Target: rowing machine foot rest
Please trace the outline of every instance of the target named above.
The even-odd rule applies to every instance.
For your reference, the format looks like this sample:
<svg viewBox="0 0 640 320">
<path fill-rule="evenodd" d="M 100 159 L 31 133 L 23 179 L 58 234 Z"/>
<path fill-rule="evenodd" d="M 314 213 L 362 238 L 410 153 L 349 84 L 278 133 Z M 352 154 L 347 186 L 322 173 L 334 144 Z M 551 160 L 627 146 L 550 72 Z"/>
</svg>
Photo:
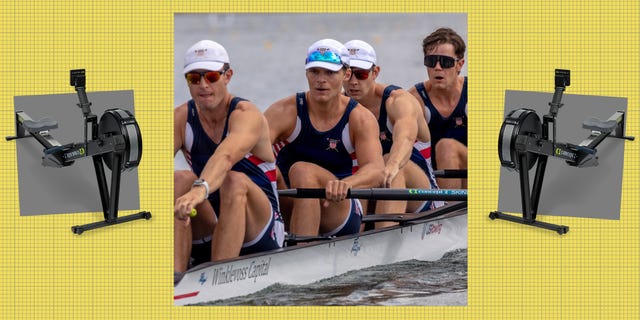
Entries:
<svg viewBox="0 0 640 320">
<path fill-rule="evenodd" d="M 539 221 L 535 220 L 529 220 L 516 216 L 511 215 L 498 211 L 490 212 L 489 217 L 491 220 L 500 219 L 518 223 L 531 226 L 537 227 L 549 230 L 556 231 L 560 235 L 566 234 L 569 230 L 569 226 L 557 225 L 553 224 Z"/>
<path fill-rule="evenodd" d="M 142 219 L 148 220 L 152 217 L 150 212 L 143 211 L 138 213 L 126 216 L 116 218 L 115 220 L 105 220 L 83 225 L 75 226 L 71 228 L 73 233 L 80 235 L 85 231 L 87 231 L 95 229 L 127 222 Z"/>
<path fill-rule="evenodd" d="M 58 125 L 57 121 L 47 117 L 44 118 L 37 121 L 29 120 L 25 120 L 22 125 L 28 132 L 32 133 L 36 133 L 53 129 L 57 129 Z"/>
</svg>

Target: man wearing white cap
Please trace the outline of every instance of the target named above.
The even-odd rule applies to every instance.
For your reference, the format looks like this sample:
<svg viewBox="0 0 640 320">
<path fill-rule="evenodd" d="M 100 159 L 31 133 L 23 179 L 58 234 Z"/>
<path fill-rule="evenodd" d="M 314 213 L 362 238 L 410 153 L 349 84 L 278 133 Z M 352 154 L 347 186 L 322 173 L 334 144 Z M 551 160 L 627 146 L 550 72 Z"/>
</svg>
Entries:
<svg viewBox="0 0 640 320">
<path fill-rule="evenodd" d="M 325 188 L 326 199 L 319 201 L 315 199 L 294 199 L 289 231 L 297 235 L 328 235 L 337 236 L 359 232 L 363 209 L 361 203 L 355 199 L 346 199 L 347 191 L 351 188 L 381 187 L 383 163 L 380 144 L 377 139 L 377 126 L 373 115 L 352 99 L 341 94 L 342 81 L 350 76 L 348 51 L 340 42 L 332 39 L 323 39 L 312 44 L 308 49 L 305 68 L 309 91 L 299 93 L 276 102 L 265 112 L 271 132 L 271 138 L 277 153 L 277 164 L 288 186 L 292 188 Z"/>
<path fill-rule="evenodd" d="M 384 176 L 384 187 L 401 188 L 437 188 L 431 165 L 430 152 L 431 148 L 430 139 L 430 134 L 419 103 L 406 91 L 397 86 L 378 83 L 376 81 L 381 69 L 376 63 L 377 58 L 374 48 L 366 42 L 359 40 L 353 40 L 344 44 L 350 55 L 351 77 L 344 80 L 343 84 L 345 93 L 356 100 L 374 114 L 378 120 L 379 136 L 385 161 Z M 419 212 L 435 208 L 443 204 L 438 201 L 378 201 L 376 207 L 376 213 Z M 377 223 L 376 227 L 384 227 L 394 224 L 389 222 Z"/>
<path fill-rule="evenodd" d="M 416 84 L 408 90 L 423 106 L 432 137 L 433 147 L 434 167 L 440 170 L 449 169 L 456 170 L 467 169 L 467 78 L 459 75 L 465 61 L 464 56 L 466 46 L 462 38 L 453 30 L 449 28 L 440 28 L 424 38 L 422 44 L 424 63 L 429 79 Z M 438 182 L 441 187 L 447 189 L 467 188 L 467 179 L 439 179 Z"/>
<path fill-rule="evenodd" d="M 275 159 L 270 141 L 268 125 L 260 110 L 253 104 L 228 92 L 227 87 L 233 75 L 226 49 L 214 41 L 204 40 L 197 43 L 187 50 L 184 60 L 184 73 L 192 99 L 174 110 L 174 154 L 181 149 L 193 171 L 177 171 L 174 176 L 175 217 L 174 238 L 174 271 L 182 273 L 186 269 L 192 240 L 212 232 L 198 225 L 190 226 L 190 214 L 193 208 L 198 209 L 195 218 L 205 222 L 205 227 L 210 227 L 210 221 L 216 221 L 214 212 L 219 215 L 211 246 L 211 260 L 229 259 L 243 254 L 273 249 L 281 247 L 284 239 L 284 228 L 279 212 L 275 181 Z"/>
</svg>

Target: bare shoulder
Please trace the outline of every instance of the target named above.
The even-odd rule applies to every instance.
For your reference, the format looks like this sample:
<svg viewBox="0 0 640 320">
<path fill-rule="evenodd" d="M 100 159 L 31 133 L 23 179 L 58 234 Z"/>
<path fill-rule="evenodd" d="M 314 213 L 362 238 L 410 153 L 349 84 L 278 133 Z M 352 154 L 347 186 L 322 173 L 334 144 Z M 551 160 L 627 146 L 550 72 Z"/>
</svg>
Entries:
<svg viewBox="0 0 640 320">
<path fill-rule="evenodd" d="M 295 120 L 297 116 L 296 96 L 294 95 L 282 99 L 277 101 L 270 106 L 265 110 L 264 114 L 268 121 L 270 125 L 274 125 L 275 123 L 284 124 L 295 124 Z"/>
<path fill-rule="evenodd" d="M 411 94 L 413 95 L 417 94 L 417 90 L 415 86 L 415 85 L 416 84 L 412 85 L 406 90 Z"/>
<path fill-rule="evenodd" d="M 406 113 L 414 114 L 414 113 L 419 111 L 421 107 L 417 98 L 408 91 L 401 89 L 392 91 L 386 104 L 388 112 L 391 113 L 401 114 Z"/>
<path fill-rule="evenodd" d="M 188 115 L 188 107 L 187 103 L 184 103 L 174 108 L 174 124 L 177 125 L 182 124 L 186 124 L 187 119 Z"/>
<path fill-rule="evenodd" d="M 352 110 L 349 116 L 349 120 L 350 126 L 356 129 L 360 128 L 360 127 L 369 125 L 372 123 L 377 126 L 377 121 L 375 115 L 366 108 L 362 104 L 358 103 L 356 107 Z"/>
<path fill-rule="evenodd" d="M 188 108 L 187 103 L 185 103 L 175 108 L 174 109 L 174 155 L 184 145 L 185 137 L 185 130 L 188 117 Z"/>
<path fill-rule="evenodd" d="M 296 109 L 296 96 L 292 95 L 274 102 L 271 106 L 269 106 L 265 112 L 265 113 L 270 112 L 268 113 L 283 114 L 289 113 L 292 111 Z"/>
<path fill-rule="evenodd" d="M 389 98 L 393 101 L 397 99 L 402 99 L 411 98 L 412 94 L 410 91 L 412 89 L 406 90 L 401 88 L 399 89 L 393 90 L 390 94 Z M 416 87 L 411 87 L 414 88 Z"/>
<path fill-rule="evenodd" d="M 420 105 L 424 105 L 424 104 L 420 95 L 415 86 L 416 85 L 413 85 L 406 91 L 417 100 Z"/>
<path fill-rule="evenodd" d="M 229 116 L 229 129 L 234 131 L 238 129 L 256 130 L 261 131 L 257 128 L 266 127 L 266 121 L 262 113 L 255 104 L 248 100 L 244 100 L 237 103 L 234 110 Z"/>
<path fill-rule="evenodd" d="M 286 139 L 295 130 L 297 114 L 296 97 L 297 96 L 293 95 L 277 101 L 264 111 L 264 115 L 268 123 L 269 128 L 271 132 L 271 142 L 274 143 L 280 140 Z"/>
<path fill-rule="evenodd" d="M 255 112 L 260 113 L 260 111 L 258 107 L 252 102 L 248 100 L 244 100 L 239 102 L 238 102 L 235 108 L 235 110 L 252 113 Z"/>
</svg>

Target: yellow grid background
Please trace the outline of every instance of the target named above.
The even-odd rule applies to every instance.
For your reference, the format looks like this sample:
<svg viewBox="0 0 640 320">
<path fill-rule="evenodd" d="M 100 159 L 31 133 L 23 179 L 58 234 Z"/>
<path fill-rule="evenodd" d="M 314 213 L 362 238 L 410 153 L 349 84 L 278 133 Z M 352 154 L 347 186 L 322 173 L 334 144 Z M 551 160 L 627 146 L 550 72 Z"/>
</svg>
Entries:
<svg viewBox="0 0 640 320">
<path fill-rule="evenodd" d="M 0 309 L 2 318 L 47 319 L 199 319 L 483 319 L 640 319 L 640 196 L 640 141 L 626 144 L 621 219 L 617 221 L 542 216 L 544 221 L 569 225 L 572 229 L 566 236 L 502 221 L 489 221 L 488 212 L 497 208 L 498 175 L 497 138 L 502 119 L 505 89 L 552 92 L 553 68 L 571 69 L 573 82 L 566 93 L 628 97 L 628 134 L 640 137 L 640 1 L 607 1 L 486 1 L 469 4 L 459 1 L 324 1 L 313 3 L 301 1 L 131 1 L 87 2 L 63 0 L 59 1 L 2 1 L 0 7 L 0 136 L 13 135 L 13 96 L 74 92 L 68 84 L 69 69 L 86 68 L 88 91 L 134 90 L 136 116 L 144 138 L 144 154 L 139 170 L 141 209 L 153 212 L 152 221 L 137 221 L 73 236 L 69 226 L 102 220 L 102 213 L 19 217 L 15 143 L 0 141 Z M 363 10 L 379 12 L 468 12 L 468 42 L 470 135 L 469 280 L 468 307 L 174 307 L 172 297 L 172 176 L 173 164 L 171 143 L 173 70 L 173 14 L 179 12 L 353 12 Z"/>
</svg>

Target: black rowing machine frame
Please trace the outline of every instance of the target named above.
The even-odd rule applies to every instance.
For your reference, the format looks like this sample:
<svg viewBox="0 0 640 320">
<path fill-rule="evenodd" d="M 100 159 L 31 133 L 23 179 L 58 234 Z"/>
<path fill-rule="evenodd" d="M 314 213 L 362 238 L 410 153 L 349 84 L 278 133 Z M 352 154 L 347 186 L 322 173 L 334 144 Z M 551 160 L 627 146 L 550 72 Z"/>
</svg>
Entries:
<svg viewBox="0 0 640 320">
<path fill-rule="evenodd" d="M 611 137 L 634 141 L 634 137 L 624 135 L 625 127 L 625 113 L 617 110 L 606 122 L 592 117 L 583 123 L 583 128 L 591 130 L 590 135 L 578 145 L 556 142 L 556 118 L 559 110 L 564 104 L 560 102 L 565 88 L 570 85 L 570 70 L 555 69 L 555 91 L 550 106 L 549 113 L 543 116 L 542 123 L 534 110 L 523 108 L 514 110 L 508 114 L 503 123 L 500 131 L 498 147 L 499 158 L 502 166 L 508 169 L 517 171 L 519 175 L 523 218 L 496 211 L 489 213 L 489 219 L 500 219 L 555 231 L 560 235 L 565 234 L 570 230 L 568 226 L 558 225 L 537 221 L 536 217 L 548 156 L 558 157 L 565 160 L 568 165 L 578 167 L 590 167 L 598 165 L 598 160 L 596 147 L 606 138 Z M 529 176 L 528 172 L 537 164 L 532 190 L 530 193 Z M 549 124 L 552 124 L 552 140 L 549 140 Z"/>
<path fill-rule="evenodd" d="M 90 105 L 85 90 L 86 77 L 84 68 L 70 71 L 70 85 L 75 87 L 79 101 L 78 106 L 83 111 L 84 125 L 84 141 L 62 145 L 49 134 L 49 130 L 59 127 L 56 121 L 50 118 L 45 118 L 35 121 L 23 111 L 15 111 L 16 136 L 5 137 L 7 141 L 23 138 L 33 137 L 45 147 L 42 162 L 43 166 L 54 167 L 64 167 L 72 165 L 76 159 L 88 157 L 92 157 L 97 179 L 104 217 L 103 221 L 72 227 L 72 232 L 79 235 L 86 231 L 140 219 L 150 220 L 151 212 L 142 211 L 128 216 L 118 217 L 118 207 L 121 175 L 139 165 L 142 154 L 142 139 L 138 125 L 134 117 L 129 111 L 117 108 L 106 110 L 98 121 L 97 116 L 91 113 Z M 103 162 L 111 171 L 111 180 L 110 191 L 108 188 Z M 91 131 L 91 138 L 87 137 L 89 127 Z"/>
</svg>

